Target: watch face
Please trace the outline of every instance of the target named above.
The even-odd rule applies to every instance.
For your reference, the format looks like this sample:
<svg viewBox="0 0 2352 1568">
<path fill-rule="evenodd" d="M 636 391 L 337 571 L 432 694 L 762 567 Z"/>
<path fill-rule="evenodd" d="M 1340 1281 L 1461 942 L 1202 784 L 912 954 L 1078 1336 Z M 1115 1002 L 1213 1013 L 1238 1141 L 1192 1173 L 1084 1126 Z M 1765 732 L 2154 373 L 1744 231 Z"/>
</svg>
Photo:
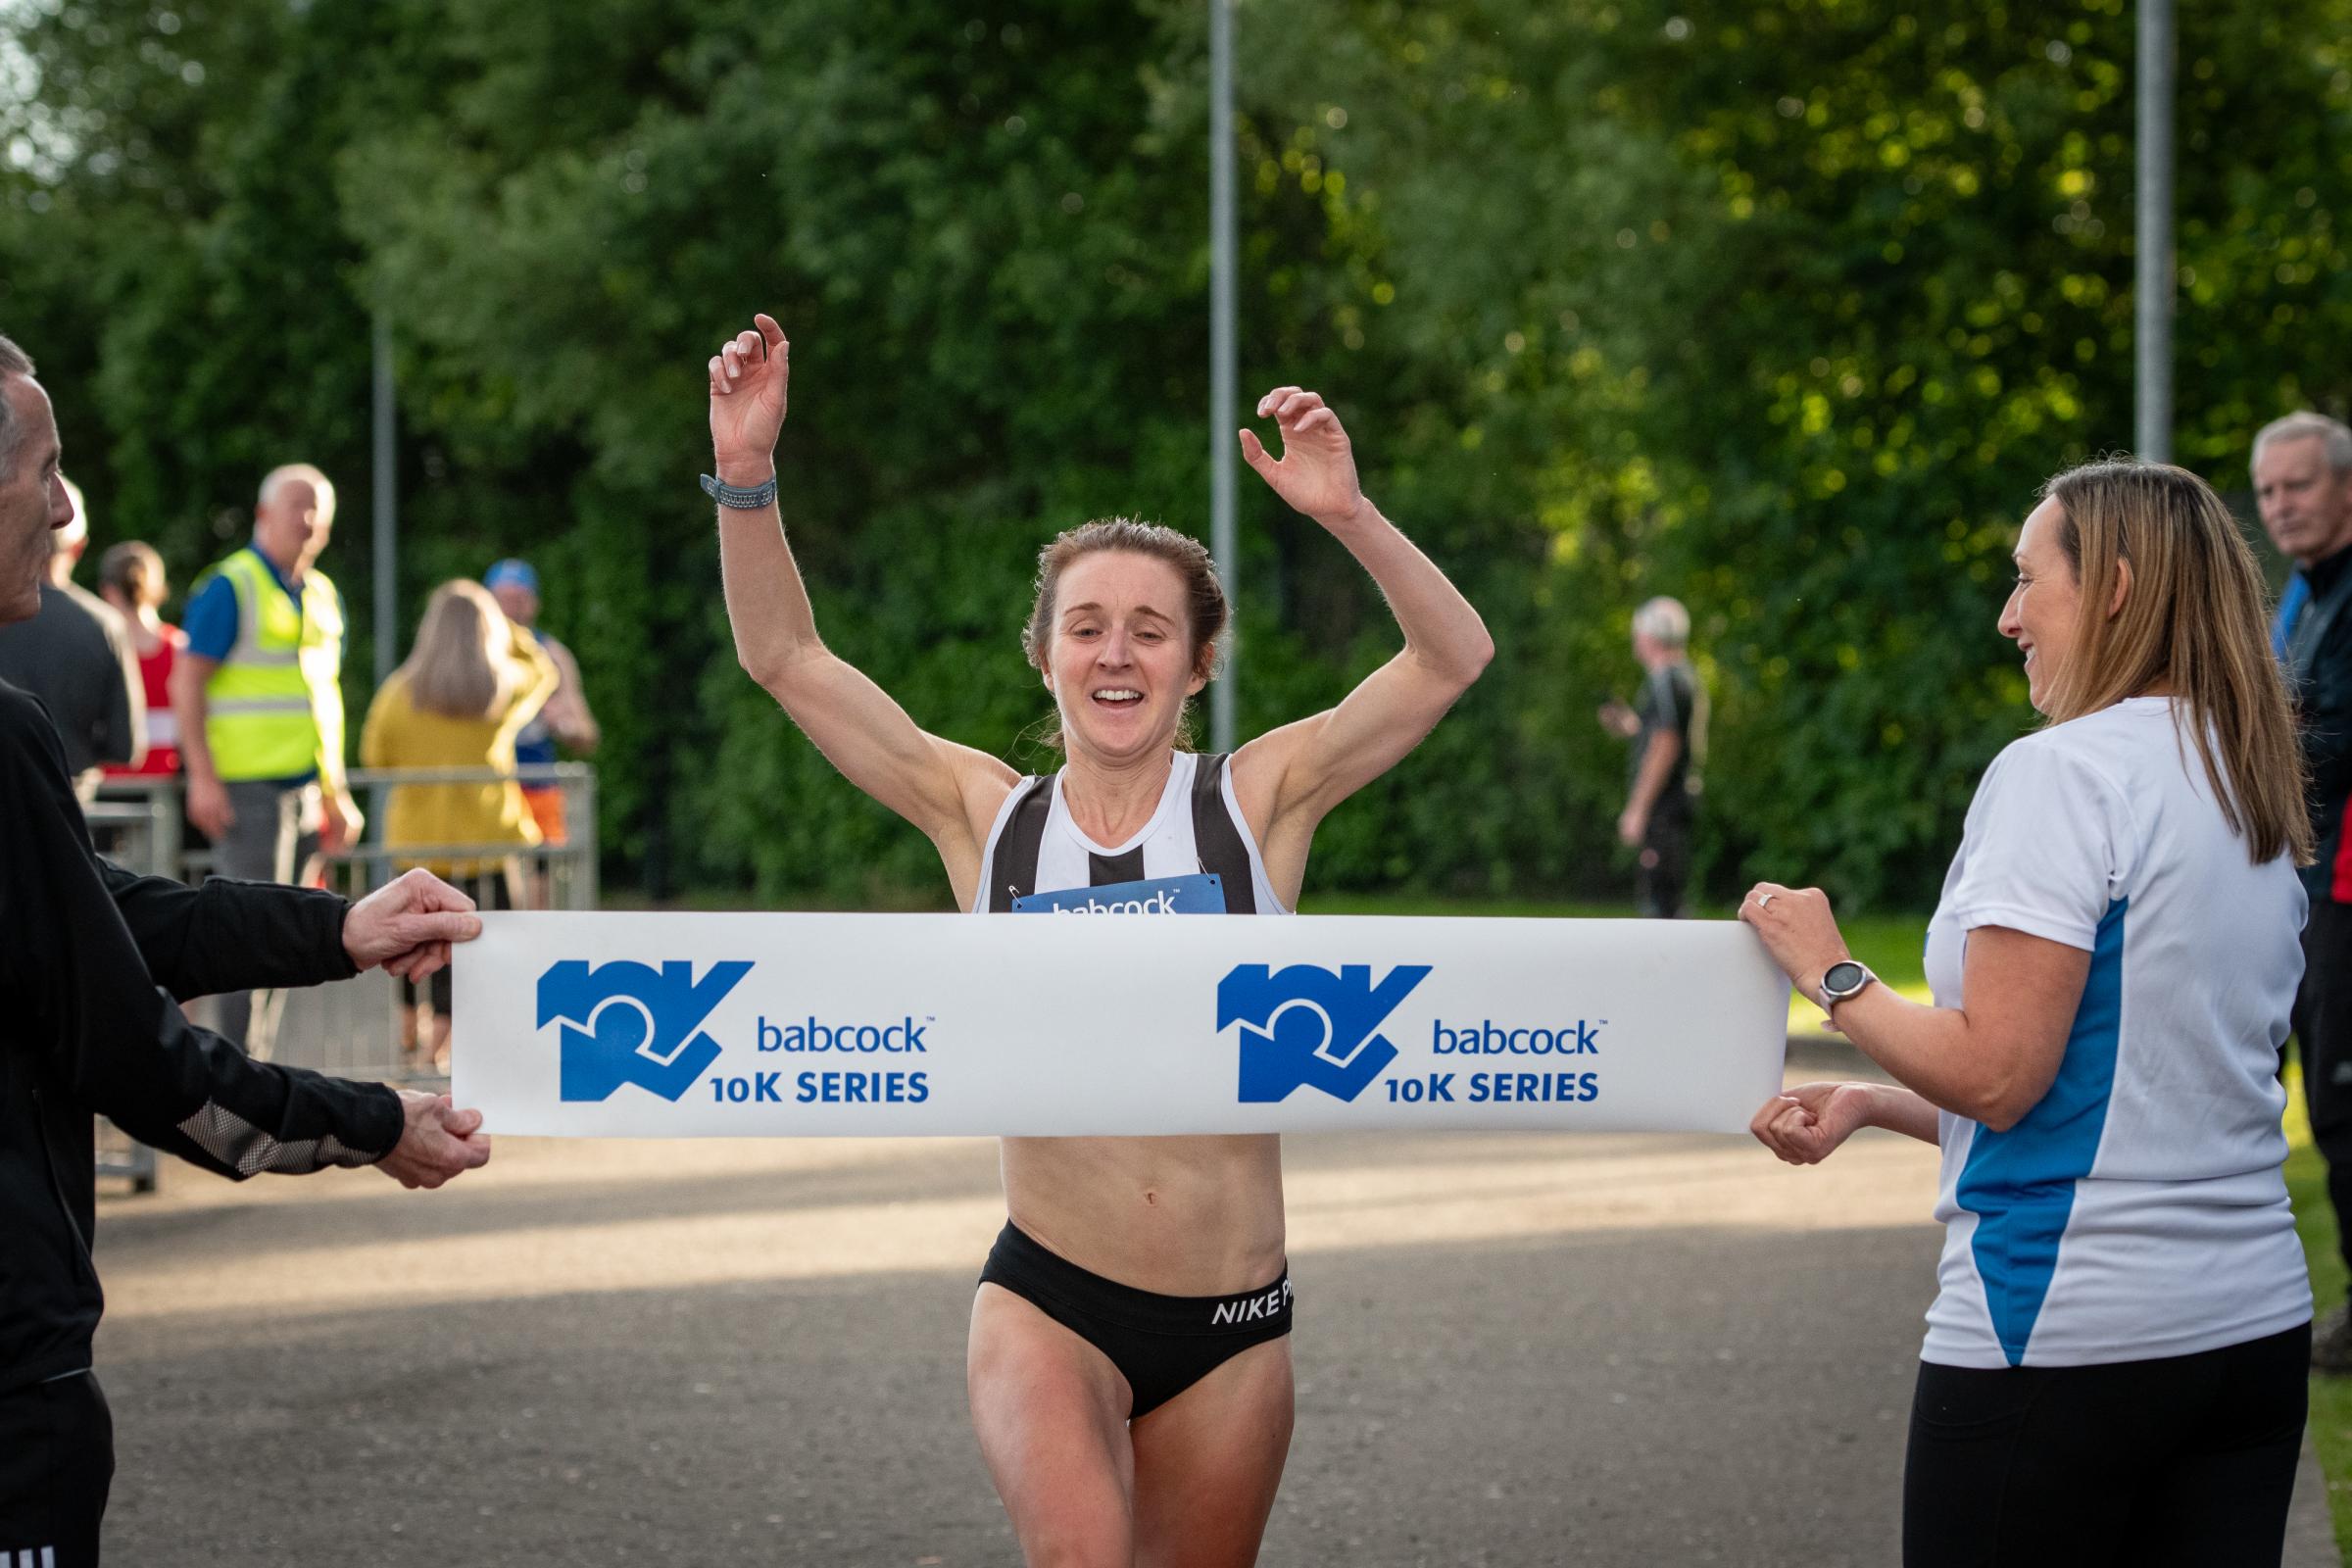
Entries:
<svg viewBox="0 0 2352 1568">
<path fill-rule="evenodd" d="M 1844 960 L 1831 965 L 1824 974 L 1822 985 L 1825 994 L 1838 997 L 1849 995 L 1860 988 L 1867 976 L 1867 970 L 1856 961 Z"/>
</svg>

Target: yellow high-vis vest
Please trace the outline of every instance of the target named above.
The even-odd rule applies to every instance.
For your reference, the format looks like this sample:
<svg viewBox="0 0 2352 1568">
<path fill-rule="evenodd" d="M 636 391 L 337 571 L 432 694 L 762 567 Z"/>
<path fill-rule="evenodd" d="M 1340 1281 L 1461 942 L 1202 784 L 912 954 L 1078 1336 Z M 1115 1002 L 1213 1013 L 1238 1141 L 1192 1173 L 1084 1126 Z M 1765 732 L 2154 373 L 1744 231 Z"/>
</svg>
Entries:
<svg viewBox="0 0 2352 1568">
<path fill-rule="evenodd" d="M 237 640 L 207 683 L 207 739 L 217 772 L 223 781 L 288 779 L 317 772 L 331 785 L 341 781 L 345 721 L 339 680 L 345 631 L 337 593 L 329 580 L 315 568 L 306 577 L 298 601 L 287 594 L 270 564 L 251 547 L 222 560 L 195 585 L 199 591 L 214 574 L 227 578 L 236 596 L 239 615 Z"/>
</svg>

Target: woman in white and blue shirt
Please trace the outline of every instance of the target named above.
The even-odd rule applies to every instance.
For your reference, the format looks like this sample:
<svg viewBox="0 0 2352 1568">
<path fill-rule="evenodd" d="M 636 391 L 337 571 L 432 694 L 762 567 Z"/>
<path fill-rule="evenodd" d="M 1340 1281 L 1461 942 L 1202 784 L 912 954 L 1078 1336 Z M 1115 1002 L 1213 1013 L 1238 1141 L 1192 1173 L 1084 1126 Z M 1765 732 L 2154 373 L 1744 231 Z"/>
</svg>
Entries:
<svg viewBox="0 0 2352 1568">
<path fill-rule="evenodd" d="M 1904 1560 L 1908 1566 L 2278 1563 L 2304 1421 L 2312 1296 L 2284 1186 L 2278 1057 L 2299 977 L 2305 899 L 2294 870 L 2312 853 L 2289 706 L 2264 638 L 2262 579 L 2231 516 L 2201 479 L 2171 466 L 2121 462 L 2084 466 L 2052 479 L 2020 534 L 2017 583 L 1998 625 L 2023 651 L 2031 700 L 2052 724 L 2005 749 L 1980 784 L 1927 941 L 1934 1007 L 1907 1003 L 1850 959 L 1823 895 L 1760 883 L 1740 910 L 1795 984 L 1900 1085 L 1805 1083 L 1766 1103 L 1753 1130 L 1784 1160 L 1819 1161 L 1861 1126 L 1880 1126 L 1939 1144 L 1945 1246 L 1915 1396 L 1905 1487 Z"/>
</svg>

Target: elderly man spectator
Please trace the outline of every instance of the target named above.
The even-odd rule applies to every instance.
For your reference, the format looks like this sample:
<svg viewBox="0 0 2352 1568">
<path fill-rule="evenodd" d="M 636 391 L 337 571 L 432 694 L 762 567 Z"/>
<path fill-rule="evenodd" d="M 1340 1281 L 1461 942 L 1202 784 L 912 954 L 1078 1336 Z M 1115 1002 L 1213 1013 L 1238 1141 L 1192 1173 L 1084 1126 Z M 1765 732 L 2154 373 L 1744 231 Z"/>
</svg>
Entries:
<svg viewBox="0 0 2352 1568">
<path fill-rule="evenodd" d="M 39 698 L 58 731 L 78 795 L 86 802 L 97 788 L 103 763 L 136 764 L 143 756 L 146 702 L 129 631 L 121 616 L 102 601 L 74 584 L 73 573 L 87 545 L 86 514 L 79 490 L 62 479 L 74 513 L 74 522 L 51 532 L 38 612 L 29 619 L 0 628 L 0 676 Z"/>
<path fill-rule="evenodd" d="M 233 985 L 317 983 L 379 964 L 408 977 L 430 972 L 480 926 L 463 894 L 418 871 L 353 906 L 326 893 L 216 880 L 201 890 L 126 873 L 94 856 L 55 732 L 30 697 L 0 679 L 0 1559 L 49 1568 L 92 1568 L 114 1469 L 111 1416 L 91 1365 L 101 1298 L 89 1244 L 95 1220 L 92 1113 L 103 1113 L 146 1142 L 228 1177 L 374 1164 L 409 1187 L 434 1187 L 489 1157 L 476 1113 L 455 1111 L 445 1097 L 394 1091 L 250 1060 L 219 1037 L 190 1025 L 172 999 Z M 0 622 L 22 621 L 37 612 L 52 531 L 72 523 L 56 423 L 29 358 L 0 336 Z"/>
<path fill-rule="evenodd" d="M 2314 1141 L 2327 1162 L 2329 1200 L 2338 1219 L 2339 1246 L 2352 1263 L 2352 834 L 2346 831 L 2346 802 L 2352 794 L 2352 427 L 2324 416 L 2302 411 L 2269 424 L 2255 438 L 2252 468 L 2258 506 L 2271 539 L 2294 563 L 2272 632 L 2296 706 L 2318 858 L 2303 873 L 2310 908 L 2303 936 L 2305 968 L 2293 1014 Z M 2352 1374 L 2352 1322 L 2340 1305 L 2315 1324 L 2313 1361 L 2319 1370 Z"/>
<path fill-rule="evenodd" d="M 315 562 L 329 540 L 335 510 L 335 488 L 317 467 L 297 464 L 274 468 L 261 484 L 251 541 L 201 576 L 182 618 L 186 641 L 170 677 L 191 820 L 216 846 L 215 869 L 227 876 L 292 882 L 318 850 L 338 850 L 356 841 L 363 822 L 344 781 L 345 718 L 339 686 L 345 626 L 341 596 Z M 266 1048 L 269 1026 L 255 1027 L 253 998 L 242 992 L 220 999 L 222 1031 L 254 1050 Z"/>
<path fill-rule="evenodd" d="M 1706 695 L 1687 658 L 1690 613 L 1678 600 L 1660 596 L 1642 604 L 1633 618 L 1633 649 L 1645 673 L 1642 692 L 1633 708 L 1612 700 L 1599 710 L 1604 728 L 1634 742 L 1629 798 L 1617 825 L 1620 841 L 1638 851 L 1637 905 L 1643 917 L 1676 918 L 1685 912 L 1700 769 L 1705 752 Z"/>
</svg>

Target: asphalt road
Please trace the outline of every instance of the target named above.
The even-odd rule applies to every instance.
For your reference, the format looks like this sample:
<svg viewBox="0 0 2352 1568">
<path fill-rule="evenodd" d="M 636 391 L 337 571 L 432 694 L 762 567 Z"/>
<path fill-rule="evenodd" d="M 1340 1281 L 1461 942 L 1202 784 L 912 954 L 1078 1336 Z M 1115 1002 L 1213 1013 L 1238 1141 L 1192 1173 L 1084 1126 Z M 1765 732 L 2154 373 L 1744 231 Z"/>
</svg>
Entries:
<svg viewBox="0 0 2352 1568">
<path fill-rule="evenodd" d="M 955 1565 L 1018 1562 L 962 1410 L 962 1331 L 976 1270 L 1001 1220 L 993 1147 L 978 1141 L 578 1143 L 506 1140 L 489 1168 L 439 1194 L 408 1195 L 369 1171 L 231 1185 L 172 1167 L 159 1196 L 106 1201 L 98 1245 L 112 1303 L 98 1357 L 118 1421 L 120 1470 L 107 1533 L 110 1562 L 146 1565 L 333 1563 L 517 1568 L 575 1563 Z M 1267 1564 L 1886 1565 L 1896 1561 L 1898 1490 L 1910 1383 L 1936 1252 L 1933 1150 L 1874 1133 L 1814 1171 L 1795 1171 L 1728 1137 L 1298 1137 L 1288 1145 L 1300 1409 L 1285 1486 L 1263 1553 Z"/>
</svg>

